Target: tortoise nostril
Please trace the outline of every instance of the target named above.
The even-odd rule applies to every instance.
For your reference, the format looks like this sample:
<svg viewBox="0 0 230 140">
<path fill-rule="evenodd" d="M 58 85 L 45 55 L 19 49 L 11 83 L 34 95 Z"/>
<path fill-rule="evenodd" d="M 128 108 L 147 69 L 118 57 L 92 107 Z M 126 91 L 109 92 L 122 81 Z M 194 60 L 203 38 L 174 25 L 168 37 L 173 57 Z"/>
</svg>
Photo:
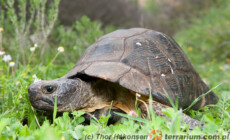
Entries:
<svg viewBox="0 0 230 140">
<path fill-rule="evenodd" d="M 36 97 L 36 92 L 35 91 L 31 91 L 29 94 L 29 95 L 32 99 Z"/>
<path fill-rule="evenodd" d="M 32 88 L 28 88 L 28 94 L 30 99 L 35 99 L 37 94 L 37 92 L 36 91 L 31 89 Z"/>
</svg>

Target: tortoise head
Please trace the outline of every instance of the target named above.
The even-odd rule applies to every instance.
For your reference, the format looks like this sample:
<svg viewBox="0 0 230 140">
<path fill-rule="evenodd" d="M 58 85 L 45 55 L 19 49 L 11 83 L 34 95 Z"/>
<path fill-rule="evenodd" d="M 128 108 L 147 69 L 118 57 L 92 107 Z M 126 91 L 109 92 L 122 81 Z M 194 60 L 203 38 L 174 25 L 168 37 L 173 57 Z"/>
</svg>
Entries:
<svg viewBox="0 0 230 140">
<path fill-rule="evenodd" d="M 81 100 L 81 92 L 80 94 L 82 81 L 79 79 L 71 79 L 59 78 L 61 79 L 57 79 L 49 81 L 42 81 L 36 82 L 30 85 L 28 89 L 28 93 L 29 99 L 33 107 L 43 110 L 52 110 L 54 109 L 55 99 L 57 96 L 57 111 L 61 112 L 65 111 L 69 111 L 79 109 L 80 105 L 75 103 Z"/>
</svg>

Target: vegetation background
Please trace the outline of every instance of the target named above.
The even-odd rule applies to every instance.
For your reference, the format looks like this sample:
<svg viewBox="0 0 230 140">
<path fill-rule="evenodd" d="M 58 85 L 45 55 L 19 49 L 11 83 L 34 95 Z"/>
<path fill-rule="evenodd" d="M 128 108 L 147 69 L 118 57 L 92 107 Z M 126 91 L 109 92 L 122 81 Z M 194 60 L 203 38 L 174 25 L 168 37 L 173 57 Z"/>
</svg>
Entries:
<svg viewBox="0 0 230 140">
<path fill-rule="evenodd" d="M 110 135 L 121 134 L 130 134 L 145 135 L 157 139 L 164 138 L 165 134 L 176 134 L 185 135 L 189 134 L 204 135 L 210 135 L 227 136 L 230 128 L 230 85 L 229 85 L 230 73 L 230 2 L 223 0 L 131 0 L 73 0 L 0 0 L 0 139 L 16 139 L 20 140 L 29 139 L 83 139 L 88 135 L 106 134 Z M 202 130 L 197 127 L 190 131 L 185 123 L 181 121 L 181 110 L 168 109 L 164 111 L 172 121 L 168 121 L 152 113 L 150 119 L 133 118 L 123 119 L 115 125 L 107 126 L 107 121 L 109 116 L 103 116 L 98 120 L 91 120 L 90 125 L 84 125 L 84 119 L 81 111 L 73 112 L 70 118 L 67 112 L 58 118 L 54 112 L 53 119 L 47 119 L 43 112 L 34 110 L 31 106 L 28 97 L 27 89 L 30 84 L 39 79 L 54 79 L 62 76 L 70 70 L 77 61 L 83 51 L 99 37 L 114 30 L 122 28 L 130 28 L 133 27 L 144 27 L 163 32 L 172 36 L 181 46 L 190 59 L 192 63 L 201 76 L 205 81 L 214 91 L 219 96 L 220 100 L 217 105 L 208 106 L 196 111 L 191 110 L 186 112 L 189 116 L 207 123 Z"/>
</svg>

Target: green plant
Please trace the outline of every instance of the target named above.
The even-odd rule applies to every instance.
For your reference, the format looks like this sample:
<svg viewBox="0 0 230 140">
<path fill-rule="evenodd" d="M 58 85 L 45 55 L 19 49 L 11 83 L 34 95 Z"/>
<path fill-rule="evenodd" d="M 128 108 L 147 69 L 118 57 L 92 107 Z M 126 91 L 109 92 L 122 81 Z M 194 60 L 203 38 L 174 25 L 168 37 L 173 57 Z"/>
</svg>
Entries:
<svg viewBox="0 0 230 140">
<path fill-rule="evenodd" d="M 215 63 L 222 62 L 227 61 L 225 62 L 230 62 L 230 55 L 229 51 L 225 51 L 230 49 L 230 44 L 229 40 L 230 32 L 230 26 L 229 3 L 224 3 L 226 4 L 222 4 L 220 8 L 215 8 L 211 9 L 207 12 L 208 14 L 199 19 L 193 19 L 194 24 L 189 28 L 179 32 L 175 35 L 176 39 L 183 48 L 186 53 L 192 61 L 194 63 L 200 64 L 206 62 L 210 62 Z M 198 60 L 200 61 L 195 61 Z"/>
<path fill-rule="evenodd" d="M 11 46 L 9 49 L 12 51 L 20 50 L 21 53 L 16 54 L 17 58 L 23 57 L 22 58 L 23 64 L 26 64 L 27 51 L 29 46 L 31 46 L 32 42 L 35 43 L 39 45 L 40 48 L 42 45 L 41 54 L 41 58 L 43 55 L 44 51 L 47 46 L 47 38 L 49 35 L 52 29 L 57 18 L 58 12 L 58 7 L 60 0 L 54 0 L 53 4 L 49 5 L 49 9 L 46 9 L 46 4 L 47 0 L 28 0 L 30 1 L 26 2 L 23 0 L 17 0 L 19 1 L 11 0 L 0 0 L 0 4 L 2 4 L 6 10 L 1 10 L 1 16 L 0 14 L 1 19 L 0 24 L 1 25 L 7 30 L 8 30 L 8 36 L 12 38 L 16 38 L 14 40 L 10 42 L 6 41 L 2 43 L 6 46 Z M 13 25 L 14 26 L 9 26 L 9 25 Z M 31 43 L 30 38 L 32 41 Z M 30 34 L 33 33 L 32 35 Z"/>
</svg>

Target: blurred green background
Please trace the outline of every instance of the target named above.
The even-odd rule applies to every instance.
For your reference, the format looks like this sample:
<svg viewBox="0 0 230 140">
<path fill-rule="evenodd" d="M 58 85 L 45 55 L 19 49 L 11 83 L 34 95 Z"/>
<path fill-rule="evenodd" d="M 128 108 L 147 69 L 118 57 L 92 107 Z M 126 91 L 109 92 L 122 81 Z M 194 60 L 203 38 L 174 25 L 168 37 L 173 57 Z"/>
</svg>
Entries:
<svg viewBox="0 0 230 140">
<path fill-rule="evenodd" d="M 72 139 L 83 138 L 87 134 L 110 134 L 121 133 L 130 134 L 134 133 L 141 134 L 147 134 L 153 129 L 161 130 L 165 133 L 182 134 L 192 133 L 197 134 L 208 134 L 216 132 L 221 135 L 229 130 L 230 116 L 229 112 L 230 108 L 230 88 L 229 84 L 230 74 L 230 3 L 226 0 L 0 0 L 0 139 L 43 139 L 48 137 L 51 139 Z M 184 131 L 180 129 L 180 125 L 173 121 L 169 122 L 157 117 L 147 125 L 130 121 L 125 121 L 113 126 L 106 126 L 106 116 L 88 126 L 79 125 L 82 119 L 79 114 L 74 113 L 75 119 L 70 119 L 67 114 L 58 118 L 52 124 L 41 112 L 37 112 L 32 108 L 28 99 L 27 90 L 28 86 L 36 80 L 41 79 L 52 79 L 61 77 L 69 71 L 78 60 L 84 50 L 93 43 L 100 37 L 105 34 L 121 28 L 131 28 L 133 27 L 142 27 L 151 29 L 162 32 L 171 36 L 178 42 L 204 81 L 212 88 L 216 87 L 214 91 L 220 98 L 219 104 L 211 107 L 206 107 L 198 111 L 191 111 L 187 112 L 190 116 L 199 120 L 204 120 L 207 124 L 204 130 L 196 129 L 192 132 Z M 22 121 L 25 117 L 27 125 L 23 125 Z M 64 48 L 64 53 L 59 50 Z M 10 55 L 11 59 L 6 57 Z M 97 131 L 93 129 L 100 129 Z"/>
</svg>

